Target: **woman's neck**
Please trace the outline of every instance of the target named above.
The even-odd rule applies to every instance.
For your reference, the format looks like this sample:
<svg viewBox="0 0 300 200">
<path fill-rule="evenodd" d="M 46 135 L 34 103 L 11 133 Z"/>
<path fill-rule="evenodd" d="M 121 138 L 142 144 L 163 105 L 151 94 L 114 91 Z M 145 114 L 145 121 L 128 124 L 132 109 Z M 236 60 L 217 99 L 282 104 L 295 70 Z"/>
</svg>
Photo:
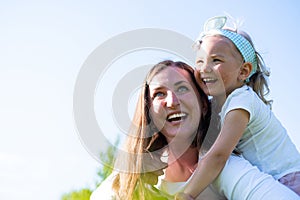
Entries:
<svg viewBox="0 0 300 200">
<path fill-rule="evenodd" d="M 194 171 L 197 165 L 198 161 L 199 153 L 197 149 L 198 148 L 193 148 L 189 147 L 180 157 L 177 158 L 176 155 L 171 152 L 169 152 L 169 162 L 170 160 L 168 167 L 165 172 L 165 180 L 172 182 L 182 182 L 187 181 L 187 180 L 191 175 Z"/>
</svg>

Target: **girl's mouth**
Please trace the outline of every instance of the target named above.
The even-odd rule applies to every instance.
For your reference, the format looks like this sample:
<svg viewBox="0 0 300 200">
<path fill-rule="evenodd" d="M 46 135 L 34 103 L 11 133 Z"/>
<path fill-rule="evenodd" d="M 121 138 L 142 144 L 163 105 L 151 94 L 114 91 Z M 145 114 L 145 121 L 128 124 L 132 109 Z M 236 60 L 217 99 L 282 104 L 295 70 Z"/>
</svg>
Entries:
<svg viewBox="0 0 300 200">
<path fill-rule="evenodd" d="M 213 83 L 217 81 L 217 79 L 213 78 L 202 78 L 202 80 L 205 84 L 209 83 Z"/>
</svg>

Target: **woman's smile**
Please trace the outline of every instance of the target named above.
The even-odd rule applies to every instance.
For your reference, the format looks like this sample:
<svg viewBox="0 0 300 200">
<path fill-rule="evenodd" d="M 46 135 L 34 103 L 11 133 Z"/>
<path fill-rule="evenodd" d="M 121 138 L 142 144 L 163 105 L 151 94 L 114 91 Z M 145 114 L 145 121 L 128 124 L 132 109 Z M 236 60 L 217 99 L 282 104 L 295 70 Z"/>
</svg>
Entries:
<svg viewBox="0 0 300 200">
<path fill-rule="evenodd" d="M 196 132 L 199 124 L 200 118 L 200 113 L 201 113 L 198 101 L 199 98 L 197 94 L 195 86 L 191 84 L 191 80 L 189 80 L 189 76 L 186 71 L 179 68 L 168 68 L 164 69 L 154 76 L 149 85 L 149 90 L 151 102 L 151 106 L 150 111 L 151 117 L 157 129 L 169 140 L 175 137 L 179 132 L 182 137 L 189 138 L 193 136 Z"/>
<path fill-rule="evenodd" d="M 185 120 L 188 115 L 187 113 L 181 112 L 176 112 L 168 114 L 168 115 L 166 120 L 171 123 L 175 125 L 175 124 L 179 124 L 180 123 L 184 120 Z"/>
</svg>

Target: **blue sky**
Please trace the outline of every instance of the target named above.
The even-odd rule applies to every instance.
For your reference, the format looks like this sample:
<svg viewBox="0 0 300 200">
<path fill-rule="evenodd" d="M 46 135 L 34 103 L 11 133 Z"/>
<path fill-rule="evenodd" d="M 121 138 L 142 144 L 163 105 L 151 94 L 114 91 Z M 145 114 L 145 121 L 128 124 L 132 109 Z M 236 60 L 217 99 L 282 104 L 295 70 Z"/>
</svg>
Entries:
<svg viewBox="0 0 300 200">
<path fill-rule="evenodd" d="M 274 99 L 273 108 L 275 113 L 289 131 L 291 137 L 300 150 L 300 144 L 299 127 L 297 126 L 300 110 L 298 103 L 300 96 L 298 87 L 300 83 L 298 62 L 300 41 L 300 29 L 298 25 L 300 3 L 296 0 L 288 0 L 284 2 L 264 1 L 236 1 L 232 0 L 224 1 L 160 1 L 156 0 L 110 1 L 65 1 L 46 0 L 42 1 L 2 1 L 0 8 L 0 118 L 1 122 L 0 129 L 0 199 L 39 199 L 48 200 L 59 199 L 64 192 L 85 187 L 93 188 L 97 170 L 101 165 L 87 152 L 77 133 L 73 117 L 73 94 L 75 82 L 82 65 L 89 55 L 100 45 L 112 37 L 124 32 L 142 28 L 156 28 L 172 30 L 193 39 L 197 37 L 206 19 L 213 16 L 228 13 L 235 17 L 244 19 L 243 29 L 249 32 L 257 49 L 263 56 L 267 65 L 271 68 L 270 86 L 271 90 L 270 98 Z M 171 56 L 159 51 L 141 55 L 137 53 L 121 59 L 115 64 L 127 66 L 138 60 L 138 64 L 156 62 Z M 119 130 L 112 122 L 111 129 L 106 132 L 114 133 Z M 97 95 L 109 99 L 109 94 L 100 91 Z M 112 112 L 105 112 L 108 122 Z M 106 88 L 113 90 L 113 84 L 108 83 Z"/>
</svg>

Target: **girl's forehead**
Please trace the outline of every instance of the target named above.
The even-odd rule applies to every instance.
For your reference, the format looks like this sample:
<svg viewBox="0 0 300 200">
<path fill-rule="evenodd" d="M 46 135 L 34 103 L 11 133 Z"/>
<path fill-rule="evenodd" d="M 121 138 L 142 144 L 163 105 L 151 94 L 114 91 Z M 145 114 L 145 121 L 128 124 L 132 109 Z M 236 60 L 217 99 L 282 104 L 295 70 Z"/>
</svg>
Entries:
<svg viewBox="0 0 300 200">
<path fill-rule="evenodd" d="M 227 38 L 223 36 L 219 35 L 214 35 L 210 36 L 206 36 L 204 37 L 200 46 L 200 48 L 197 52 L 197 55 L 210 54 L 214 54 L 218 55 L 219 54 L 226 55 L 230 54 L 231 55 L 238 56 L 236 55 L 240 53 L 239 52 L 233 43 Z"/>
<path fill-rule="evenodd" d="M 214 50 L 223 50 L 229 48 L 231 48 L 231 50 L 234 46 L 234 44 L 227 38 L 223 36 L 218 35 L 214 35 L 212 36 L 207 36 L 203 38 L 202 43 L 200 47 L 200 48 L 209 47 Z"/>
</svg>

